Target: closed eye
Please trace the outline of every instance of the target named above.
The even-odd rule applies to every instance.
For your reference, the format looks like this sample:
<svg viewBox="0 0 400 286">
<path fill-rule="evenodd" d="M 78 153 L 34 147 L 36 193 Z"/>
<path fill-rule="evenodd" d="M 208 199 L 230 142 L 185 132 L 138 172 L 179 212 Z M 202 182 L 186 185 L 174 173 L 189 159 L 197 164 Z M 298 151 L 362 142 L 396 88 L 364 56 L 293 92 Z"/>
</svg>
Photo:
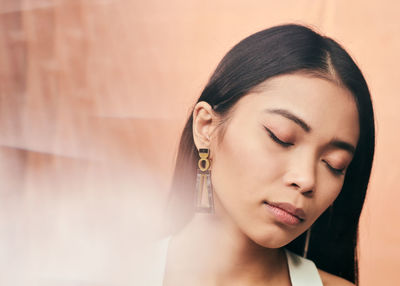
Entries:
<svg viewBox="0 0 400 286">
<path fill-rule="evenodd" d="M 345 168 L 339 169 L 332 167 L 326 160 L 322 160 L 326 165 L 331 172 L 335 175 L 344 175 Z"/>
<path fill-rule="evenodd" d="M 293 146 L 294 144 L 290 142 L 286 142 L 281 140 L 268 128 L 264 126 L 264 127 L 268 133 L 271 139 L 273 140 L 280 145 L 287 148 L 288 147 Z"/>
</svg>

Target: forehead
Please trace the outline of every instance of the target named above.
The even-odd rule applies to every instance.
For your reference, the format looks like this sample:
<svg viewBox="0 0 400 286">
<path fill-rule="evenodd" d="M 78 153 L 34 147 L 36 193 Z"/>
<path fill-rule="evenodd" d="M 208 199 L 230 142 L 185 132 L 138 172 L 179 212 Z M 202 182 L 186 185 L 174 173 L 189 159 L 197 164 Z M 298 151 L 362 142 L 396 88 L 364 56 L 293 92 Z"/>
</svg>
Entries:
<svg viewBox="0 0 400 286">
<path fill-rule="evenodd" d="M 251 93 L 245 96 L 238 102 L 234 112 L 239 116 L 254 117 L 273 116 L 271 115 L 266 115 L 265 109 L 282 109 L 287 110 L 304 120 L 314 130 L 321 135 L 330 137 L 341 136 L 355 144 L 358 142 L 359 131 L 358 112 L 354 98 L 350 91 L 329 80 L 313 76 L 298 74 L 290 74 L 275 77 L 268 80 L 259 86 Z"/>
</svg>

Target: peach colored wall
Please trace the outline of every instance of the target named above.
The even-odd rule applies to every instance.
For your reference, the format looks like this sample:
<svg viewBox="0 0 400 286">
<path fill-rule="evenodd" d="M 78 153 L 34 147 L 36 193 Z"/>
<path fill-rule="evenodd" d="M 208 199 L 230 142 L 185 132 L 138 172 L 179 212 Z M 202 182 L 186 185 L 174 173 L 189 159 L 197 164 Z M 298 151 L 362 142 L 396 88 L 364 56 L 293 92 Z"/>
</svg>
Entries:
<svg viewBox="0 0 400 286">
<path fill-rule="evenodd" d="M 249 34 L 273 25 L 289 22 L 308 24 L 342 43 L 359 64 L 370 86 L 376 110 L 377 136 L 376 157 L 366 205 L 361 219 L 360 250 L 361 285 L 395 285 L 400 254 L 399 201 L 400 150 L 397 143 L 400 119 L 400 98 L 397 91 L 400 38 L 399 4 L 395 1 L 305 0 L 301 1 L 219 0 L 186 1 L 180 0 L 161 1 L 83 0 L 0 0 L 0 245 L 0 267 L 8 269 L 6 277 L 0 277 L 1 284 L 12 285 L 35 280 L 38 285 L 52 285 L 56 282 L 80 280 L 83 286 L 98 281 L 112 281 L 114 285 L 128 281 L 134 250 L 131 243 L 145 239 L 151 223 L 157 221 L 165 200 L 180 130 L 191 106 L 218 62 L 230 47 Z M 145 214 L 155 213 L 151 219 Z"/>
</svg>

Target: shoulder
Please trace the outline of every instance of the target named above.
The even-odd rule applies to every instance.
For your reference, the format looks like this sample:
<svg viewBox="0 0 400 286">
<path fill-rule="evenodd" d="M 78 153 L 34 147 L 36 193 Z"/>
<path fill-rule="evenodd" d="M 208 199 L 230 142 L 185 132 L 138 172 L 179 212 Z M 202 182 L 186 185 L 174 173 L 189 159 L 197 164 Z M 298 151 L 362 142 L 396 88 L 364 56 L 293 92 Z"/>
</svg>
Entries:
<svg viewBox="0 0 400 286">
<path fill-rule="evenodd" d="M 319 274 L 321 278 L 322 282 L 324 286 L 354 286 L 356 285 L 352 283 L 347 280 L 335 275 L 329 273 L 322 270 L 318 269 Z"/>
</svg>

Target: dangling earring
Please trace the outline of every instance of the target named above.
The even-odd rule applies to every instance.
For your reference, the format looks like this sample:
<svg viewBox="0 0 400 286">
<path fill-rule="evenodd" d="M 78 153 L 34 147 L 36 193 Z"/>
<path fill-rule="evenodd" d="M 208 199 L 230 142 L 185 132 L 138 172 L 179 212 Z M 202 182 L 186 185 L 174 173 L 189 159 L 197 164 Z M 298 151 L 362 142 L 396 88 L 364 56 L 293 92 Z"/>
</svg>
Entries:
<svg viewBox="0 0 400 286">
<path fill-rule="evenodd" d="M 208 158 L 209 154 L 209 149 L 205 148 L 199 149 L 199 154 L 200 158 L 198 162 L 197 178 L 196 187 L 196 211 L 199 212 L 214 213 L 214 209 L 213 192 L 212 188 L 210 172 L 209 168 L 210 166 L 210 162 Z"/>
<path fill-rule="evenodd" d="M 308 248 L 309 248 L 309 244 L 311 233 L 311 227 L 307 230 L 306 237 L 304 247 L 303 253 L 303 257 L 306 258 L 307 258 Z"/>
</svg>

